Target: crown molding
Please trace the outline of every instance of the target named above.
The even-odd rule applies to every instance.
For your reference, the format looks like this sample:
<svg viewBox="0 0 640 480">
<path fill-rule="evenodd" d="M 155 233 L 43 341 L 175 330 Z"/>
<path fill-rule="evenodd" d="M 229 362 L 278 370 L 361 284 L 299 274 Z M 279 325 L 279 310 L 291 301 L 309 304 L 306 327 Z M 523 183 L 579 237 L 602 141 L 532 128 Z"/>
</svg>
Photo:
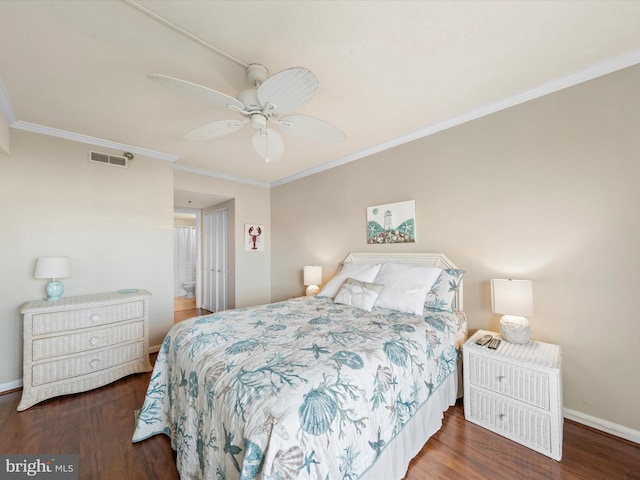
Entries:
<svg viewBox="0 0 640 480">
<path fill-rule="evenodd" d="M 466 113 L 426 127 L 355 153 L 270 183 L 271 188 L 281 185 L 346 164 L 351 162 L 439 132 L 538 98 L 640 63 L 640 50 L 634 50 L 580 71 L 551 81 L 529 90 L 516 94 L 494 103 L 479 108 Z"/>
<path fill-rule="evenodd" d="M 112 141 L 46 126 L 18 120 L 7 91 L 1 79 L 0 80 L 0 113 L 9 127 L 12 128 L 69 140 L 81 143 L 113 149 L 117 150 L 121 150 L 166 161 L 177 162 L 180 157 L 168 154 L 126 144 Z"/>
<path fill-rule="evenodd" d="M 118 150 L 122 150 L 141 155 L 167 161 L 175 162 L 179 160 L 178 156 L 168 154 L 126 144 L 103 139 L 55 128 L 18 120 L 11 124 L 10 127 L 17 129 L 64 139 L 91 145 Z"/>
<path fill-rule="evenodd" d="M 242 183 L 264 188 L 270 188 L 270 184 L 268 183 L 240 177 L 219 173 L 213 171 L 195 168 L 176 163 L 174 166 L 174 170 L 200 175 L 212 177 L 235 182 L 238 183 Z"/>
<path fill-rule="evenodd" d="M 640 63 L 640 50 L 634 50 L 577 72 L 546 83 L 534 88 L 484 106 L 466 113 L 426 127 L 368 148 L 270 183 L 232 176 L 207 170 L 194 168 L 176 163 L 181 157 L 164 153 L 45 126 L 35 124 L 18 120 L 4 85 L 0 79 L 0 112 L 9 127 L 102 147 L 126 151 L 150 157 L 173 162 L 176 170 L 267 188 L 276 187 L 318 173 L 322 172 L 439 132 L 570 87 Z"/>
</svg>

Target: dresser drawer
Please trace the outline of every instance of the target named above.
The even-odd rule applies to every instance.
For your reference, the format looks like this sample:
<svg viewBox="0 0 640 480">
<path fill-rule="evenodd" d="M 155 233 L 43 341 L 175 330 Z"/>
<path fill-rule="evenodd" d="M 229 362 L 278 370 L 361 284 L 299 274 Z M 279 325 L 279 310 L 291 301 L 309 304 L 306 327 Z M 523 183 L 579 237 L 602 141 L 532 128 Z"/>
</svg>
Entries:
<svg viewBox="0 0 640 480">
<path fill-rule="evenodd" d="M 65 355 L 89 351 L 130 341 L 144 338 L 144 322 L 141 320 L 136 322 L 88 330 L 84 330 L 80 333 L 71 333 L 59 336 L 37 339 L 33 341 L 32 358 L 35 361 Z"/>
<path fill-rule="evenodd" d="M 73 378 L 87 374 L 92 374 L 108 368 L 143 358 L 145 349 L 144 341 L 118 346 L 98 351 L 84 354 L 73 357 L 32 365 L 31 385 L 36 386 L 61 380 Z"/>
<path fill-rule="evenodd" d="M 531 409 L 524 405 L 510 401 L 500 396 L 472 387 L 470 391 L 470 397 L 466 407 L 467 418 L 471 421 L 547 455 L 551 454 L 552 448 L 552 428 L 550 415 Z"/>
<path fill-rule="evenodd" d="M 465 367 L 468 380 L 472 386 L 478 386 L 545 410 L 550 410 L 549 374 L 545 371 L 536 370 L 528 368 L 470 352 L 467 359 L 468 363 Z"/>
<path fill-rule="evenodd" d="M 133 319 L 144 317 L 144 301 L 135 301 L 100 307 L 86 308 L 74 310 L 69 310 L 46 313 L 33 313 L 32 328 L 32 335 L 38 335 L 98 326 Z"/>
<path fill-rule="evenodd" d="M 23 384 L 22 397 L 17 409 L 22 411 L 41 401 L 57 396 L 82 392 L 103 386 L 125 376 L 153 370 L 149 358 L 149 307 L 151 295 L 146 290 L 126 290 L 75 296 L 64 296 L 56 302 L 41 300 L 26 302 L 19 308 L 23 318 Z"/>
</svg>

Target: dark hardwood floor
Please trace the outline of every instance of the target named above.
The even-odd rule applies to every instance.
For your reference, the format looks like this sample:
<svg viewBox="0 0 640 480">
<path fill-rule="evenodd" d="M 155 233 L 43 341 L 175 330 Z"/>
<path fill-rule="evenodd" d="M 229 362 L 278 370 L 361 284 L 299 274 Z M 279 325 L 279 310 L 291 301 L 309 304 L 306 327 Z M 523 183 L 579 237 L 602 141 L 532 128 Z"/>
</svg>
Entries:
<svg viewBox="0 0 640 480">
<path fill-rule="evenodd" d="M 196 316 L 201 315 L 205 315 L 211 313 L 210 311 L 203 309 L 197 308 L 193 308 L 195 309 L 176 311 L 174 313 L 174 324 L 186 319 Z"/>
<path fill-rule="evenodd" d="M 150 373 L 129 376 L 99 389 L 44 401 L 22 412 L 16 411 L 22 391 L 0 395 L 0 454 L 79 454 L 79 479 L 146 479 L 163 480 L 178 479 L 174 455 L 167 436 L 158 435 L 139 443 L 131 443 L 134 426 L 133 412 L 142 405 Z M 640 446 L 568 421 L 564 425 L 564 454 L 561 462 L 557 462 L 464 420 L 463 406 L 459 403 L 445 414 L 442 429 L 433 436 L 411 464 L 405 480 L 446 479 L 489 479 L 493 480 L 510 479 L 580 479 L 589 480 L 640 479 Z"/>
</svg>

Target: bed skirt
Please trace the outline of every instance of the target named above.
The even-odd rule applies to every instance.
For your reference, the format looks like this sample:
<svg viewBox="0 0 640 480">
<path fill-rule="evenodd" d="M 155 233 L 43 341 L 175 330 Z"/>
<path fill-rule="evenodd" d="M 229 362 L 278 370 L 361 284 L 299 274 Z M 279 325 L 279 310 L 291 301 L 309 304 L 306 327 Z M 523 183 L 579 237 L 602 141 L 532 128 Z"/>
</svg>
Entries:
<svg viewBox="0 0 640 480">
<path fill-rule="evenodd" d="M 423 448 L 427 440 L 441 428 L 445 410 L 456 403 L 458 387 L 458 376 L 456 371 L 448 377 L 432 394 L 430 398 L 423 404 L 395 438 L 381 453 L 377 461 L 361 476 L 359 480 L 399 480 L 405 477 L 410 462 Z"/>
</svg>

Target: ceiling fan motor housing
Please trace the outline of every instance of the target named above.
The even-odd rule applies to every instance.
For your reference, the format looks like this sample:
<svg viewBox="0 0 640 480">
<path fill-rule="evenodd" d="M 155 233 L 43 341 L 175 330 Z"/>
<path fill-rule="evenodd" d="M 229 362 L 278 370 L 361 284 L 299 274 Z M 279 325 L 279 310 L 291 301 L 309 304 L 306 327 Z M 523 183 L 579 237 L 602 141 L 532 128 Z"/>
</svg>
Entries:
<svg viewBox="0 0 640 480">
<path fill-rule="evenodd" d="M 258 100 L 256 87 L 244 90 L 237 95 L 237 99 L 243 104 L 247 112 L 262 111 L 262 107 Z"/>
</svg>

